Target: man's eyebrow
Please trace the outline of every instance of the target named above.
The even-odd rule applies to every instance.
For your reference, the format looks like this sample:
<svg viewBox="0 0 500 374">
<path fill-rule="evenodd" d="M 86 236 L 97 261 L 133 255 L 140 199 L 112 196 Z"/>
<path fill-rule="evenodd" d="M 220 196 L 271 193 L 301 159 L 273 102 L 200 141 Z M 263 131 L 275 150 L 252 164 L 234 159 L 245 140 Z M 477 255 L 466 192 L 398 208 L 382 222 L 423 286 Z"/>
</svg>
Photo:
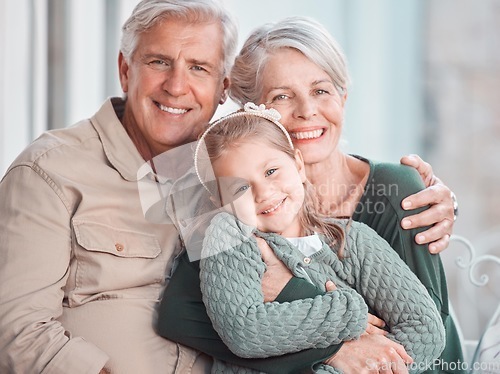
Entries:
<svg viewBox="0 0 500 374">
<path fill-rule="evenodd" d="M 158 53 L 147 53 L 143 55 L 142 55 L 141 59 L 144 60 L 155 59 L 166 60 L 170 60 L 172 59 L 168 56 Z"/>
<path fill-rule="evenodd" d="M 204 60 L 195 59 L 191 59 L 187 61 L 194 65 L 206 66 L 207 67 L 212 69 L 216 66 L 209 62 Z"/>
<path fill-rule="evenodd" d="M 169 61 L 173 60 L 173 58 L 169 56 L 159 53 L 147 53 L 142 56 L 143 61 L 144 60 L 156 59 Z M 205 66 L 212 69 L 216 66 L 208 61 L 193 58 L 188 60 L 188 63 L 195 65 Z"/>
</svg>

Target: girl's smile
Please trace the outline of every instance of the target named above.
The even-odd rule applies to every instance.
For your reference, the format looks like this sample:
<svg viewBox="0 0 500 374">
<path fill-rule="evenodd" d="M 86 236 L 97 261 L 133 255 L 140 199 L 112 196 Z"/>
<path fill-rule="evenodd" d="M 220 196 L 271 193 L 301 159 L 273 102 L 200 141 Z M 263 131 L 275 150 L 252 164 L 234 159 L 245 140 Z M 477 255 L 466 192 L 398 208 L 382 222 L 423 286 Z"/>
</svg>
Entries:
<svg viewBox="0 0 500 374">
<path fill-rule="evenodd" d="M 265 232 L 276 232 L 286 236 L 298 236 L 301 232 L 298 217 L 304 201 L 304 186 L 305 176 L 302 158 L 297 150 L 295 159 L 264 141 L 257 144 L 256 138 L 246 141 L 242 141 L 226 150 L 213 164 L 214 172 L 218 179 L 222 203 L 228 207 L 240 220 Z"/>
</svg>

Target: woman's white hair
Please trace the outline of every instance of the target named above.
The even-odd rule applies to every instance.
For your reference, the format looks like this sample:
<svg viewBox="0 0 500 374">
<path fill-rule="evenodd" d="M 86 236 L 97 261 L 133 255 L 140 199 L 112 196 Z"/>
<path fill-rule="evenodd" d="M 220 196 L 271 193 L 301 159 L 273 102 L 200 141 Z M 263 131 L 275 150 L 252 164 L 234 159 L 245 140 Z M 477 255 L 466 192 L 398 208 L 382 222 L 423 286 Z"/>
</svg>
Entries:
<svg viewBox="0 0 500 374">
<path fill-rule="evenodd" d="M 254 30 L 244 44 L 234 63 L 231 73 L 230 97 L 242 106 L 247 102 L 259 103 L 262 87 L 261 74 L 269 56 L 280 48 L 292 48 L 297 50 L 322 69 L 330 76 L 341 95 L 345 92 L 350 81 L 345 57 L 340 47 L 324 26 L 312 19 L 305 17 L 296 16 L 286 18 L 278 22 L 264 25 Z"/>
<path fill-rule="evenodd" d="M 124 57 L 129 62 L 137 47 L 138 39 L 140 34 L 148 30 L 154 26 L 160 21 L 170 17 L 183 20 L 190 22 L 206 22 L 219 21 L 221 25 L 221 30 L 223 34 L 223 60 L 224 74 L 228 74 L 231 68 L 236 50 L 238 35 L 237 25 L 233 17 L 222 5 L 219 1 L 215 0 L 142 0 L 134 9 L 131 15 L 124 24 L 122 28 L 122 34 L 120 50 Z"/>
</svg>

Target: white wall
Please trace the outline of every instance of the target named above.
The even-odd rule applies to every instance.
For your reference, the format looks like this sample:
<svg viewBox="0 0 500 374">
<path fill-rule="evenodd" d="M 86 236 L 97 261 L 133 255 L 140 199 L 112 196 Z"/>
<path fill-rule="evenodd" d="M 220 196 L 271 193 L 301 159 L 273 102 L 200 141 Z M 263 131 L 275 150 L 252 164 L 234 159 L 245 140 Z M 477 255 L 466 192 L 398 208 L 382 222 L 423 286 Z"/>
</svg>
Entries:
<svg viewBox="0 0 500 374">
<path fill-rule="evenodd" d="M 256 25 L 277 20 L 289 15 L 307 15 L 315 18 L 324 24 L 344 48 L 350 63 L 353 84 L 349 93 L 345 131 L 345 137 L 350 141 L 346 151 L 362 154 L 373 158 L 397 161 L 405 153 L 419 151 L 421 106 L 419 45 L 420 25 L 419 1 L 415 0 L 400 1 L 396 0 L 316 0 L 312 2 L 300 0 L 255 0 L 250 2 L 241 0 L 224 0 L 225 4 L 239 20 L 241 41 Z M 46 16 L 48 0 L 18 0 L 2 2 L 0 6 L 2 21 L 0 27 L 0 71 L 3 80 L 1 98 L 0 132 L 2 149 L 0 153 L 0 175 L 4 172 L 15 156 L 36 136 L 47 127 L 67 126 L 92 115 L 99 107 L 105 98 L 112 95 L 121 95 L 118 80 L 116 59 L 121 25 L 131 12 L 137 0 L 63 0 L 67 8 L 65 25 L 67 42 L 62 48 L 66 62 L 63 83 L 59 91 L 64 92 L 54 105 L 60 107 L 59 123 L 47 124 L 47 68 L 46 64 L 47 50 Z M 234 109 L 235 105 L 227 104 L 217 112 L 217 116 Z M 38 22 L 29 22 L 33 17 Z"/>
<path fill-rule="evenodd" d="M 32 104 L 35 93 L 31 88 L 31 84 L 34 74 L 34 69 L 37 63 L 34 59 L 34 51 L 31 47 L 31 37 L 34 25 L 29 0 L 20 0 L 16 1 L 0 1 L 0 131 L 0 171 L 1 175 L 17 154 L 31 139 L 34 135 L 32 120 L 34 116 Z"/>
</svg>

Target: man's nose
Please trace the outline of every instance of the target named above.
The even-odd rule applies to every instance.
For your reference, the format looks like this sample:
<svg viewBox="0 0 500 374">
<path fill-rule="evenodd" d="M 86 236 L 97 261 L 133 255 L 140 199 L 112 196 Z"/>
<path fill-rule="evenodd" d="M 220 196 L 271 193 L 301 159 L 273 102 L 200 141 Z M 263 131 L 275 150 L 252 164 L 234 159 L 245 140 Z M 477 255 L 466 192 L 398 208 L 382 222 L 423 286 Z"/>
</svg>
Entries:
<svg viewBox="0 0 500 374">
<path fill-rule="evenodd" d="M 188 92 L 188 88 L 189 86 L 188 82 L 188 78 L 186 70 L 182 67 L 175 67 L 170 70 L 167 76 L 163 85 L 163 89 L 167 92 L 172 96 L 176 97 L 184 95 Z"/>
</svg>

